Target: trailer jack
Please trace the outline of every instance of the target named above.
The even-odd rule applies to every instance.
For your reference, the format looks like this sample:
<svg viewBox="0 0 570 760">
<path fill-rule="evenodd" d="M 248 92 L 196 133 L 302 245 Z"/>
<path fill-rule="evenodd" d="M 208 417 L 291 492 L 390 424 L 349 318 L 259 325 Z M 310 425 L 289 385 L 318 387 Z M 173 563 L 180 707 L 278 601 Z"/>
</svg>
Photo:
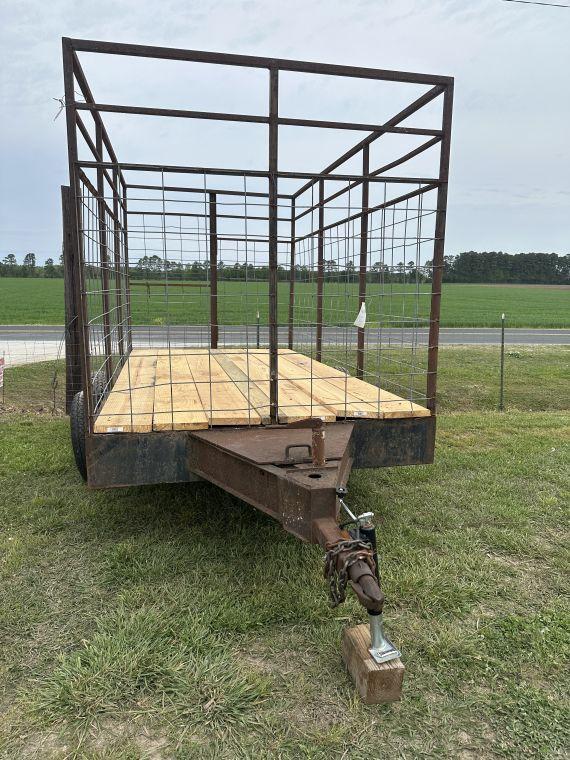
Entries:
<svg viewBox="0 0 570 760">
<path fill-rule="evenodd" d="M 349 531 L 351 541 L 339 540 L 335 545 L 328 548 L 325 560 L 325 576 L 329 581 L 331 604 L 334 608 L 344 601 L 346 584 L 349 582 L 359 601 L 368 610 L 371 645 L 368 650 L 378 664 L 401 658 L 401 653 L 384 634 L 383 623 L 383 613 L 384 595 L 381 589 L 375 525 L 372 520 L 375 515 L 370 511 L 357 516 L 353 514 L 344 501 L 346 489 L 342 487 L 336 490 L 340 505 L 349 517 L 349 521 L 341 525 L 341 529 L 350 525 L 354 526 Z"/>
</svg>

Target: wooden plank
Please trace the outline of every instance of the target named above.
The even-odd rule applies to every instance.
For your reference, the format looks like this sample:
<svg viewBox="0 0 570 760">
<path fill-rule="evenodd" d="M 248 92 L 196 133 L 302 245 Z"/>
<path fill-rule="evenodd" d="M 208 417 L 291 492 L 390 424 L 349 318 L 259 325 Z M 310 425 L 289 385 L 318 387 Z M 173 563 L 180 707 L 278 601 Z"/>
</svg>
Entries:
<svg viewBox="0 0 570 760">
<path fill-rule="evenodd" d="M 346 375 L 341 371 L 311 359 L 299 353 L 286 350 L 286 359 L 301 367 L 308 369 L 316 377 L 326 380 L 344 391 L 345 386 L 354 398 L 373 404 L 377 409 L 379 401 L 382 417 L 391 418 L 431 416 L 428 409 L 362 380 Z"/>
<path fill-rule="evenodd" d="M 342 641 L 342 657 L 360 695 L 365 704 L 379 704 L 388 703 L 400 700 L 401 696 L 405 667 L 400 659 L 393 660 L 382 664 L 377 664 L 368 651 L 371 644 L 369 625 L 364 624 L 344 630 Z"/>
<path fill-rule="evenodd" d="M 95 422 L 94 433 L 123 432 L 152 432 L 152 423 L 154 400 L 154 384 L 156 364 L 156 358 L 150 357 L 134 357 L 126 362 L 111 392 L 105 402 Z"/>
<path fill-rule="evenodd" d="M 338 417 L 361 417 L 375 419 L 385 416 L 378 409 L 377 405 L 366 402 L 353 395 L 348 387 L 337 385 L 326 380 L 311 375 L 310 367 L 302 367 L 290 361 L 286 355 L 279 355 L 279 372 L 287 376 L 289 380 L 302 389 L 316 401 L 332 409 Z"/>
<path fill-rule="evenodd" d="M 279 422 L 287 423 L 313 416 L 320 417 L 326 422 L 334 422 L 337 414 L 331 409 L 313 401 L 310 395 L 283 376 L 280 371 L 278 382 L 279 412 Z M 269 397 L 269 352 L 265 351 L 250 352 L 249 358 L 245 352 L 231 354 L 231 360 L 247 374 L 249 372 L 250 379 Z"/>
<path fill-rule="evenodd" d="M 153 424 L 153 430 L 192 430 L 208 428 L 208 418 L 203 408 L 201 400 L 185 357 L 181 355 L 174 354 L 170 356 L 158 356 L 156 367 Z"/>
<path fill-rule="evenodd" d="M 205 412 L 211 425 L 261 425 L 261 417 L 236 386 L 227 373 L 220 365 L 213 354 L 186 354 L 186 359 L 194 380 Z"/>
<path fill-rule="evenodd" d="M 214 351 L 216 359 L 241 392 L 250 402 L 255 409 L 260 414 L 262 424 L 270 424 L 270 400 L 268 394 L 257 384 L 251 381 L 246 372 L 245 372 L 234 363 L 232 351 L 218 350 Z"/>
</svg>

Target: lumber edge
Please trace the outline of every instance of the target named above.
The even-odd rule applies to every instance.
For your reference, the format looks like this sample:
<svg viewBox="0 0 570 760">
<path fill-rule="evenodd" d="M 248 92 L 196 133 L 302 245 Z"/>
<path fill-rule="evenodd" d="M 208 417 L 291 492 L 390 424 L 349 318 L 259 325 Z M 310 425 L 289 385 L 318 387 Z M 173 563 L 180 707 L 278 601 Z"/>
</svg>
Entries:
<svg viewBox="0 0 570 760">
<path fill-rule="evenodd" d="M 344 630 L 342 638 L 342 658 L 352 678 L 362 700 L 366 704 L 381 704 L 395 702 L 401 699 L 405 667 L 400 659 L 380 664 L 376 663 L 368 651 L 370 644 L 370 633 L 368 624 L 362 624 Z"/>
</svg>

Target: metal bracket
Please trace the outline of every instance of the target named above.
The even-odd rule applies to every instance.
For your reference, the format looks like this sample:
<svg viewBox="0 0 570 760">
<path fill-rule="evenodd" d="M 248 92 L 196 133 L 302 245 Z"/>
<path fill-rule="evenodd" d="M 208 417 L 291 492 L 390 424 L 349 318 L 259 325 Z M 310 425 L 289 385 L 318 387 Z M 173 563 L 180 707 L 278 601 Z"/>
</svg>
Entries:
<svg viewBox="0 0 570 760">
<path fill-rule="evenodd" d="M 323 419 L 319 417 L 310 417 L 305 419 L 299 420 L 288 424 L 287 427 L 292 428 L 307 428 L 312 430 L 312 443 L 310 447 L 312 462 L 314 467 L 322 467 L 326 464 L 325 453 L 325 431 Z"/>
<path fill-rule="evenodd" d="M 369 651 L 375 662 L 379 664 L 400 658 L 401 653 L 384 634 L 382 613 L 374 615 L 369 615 L 371 642 L 371 646 Z"/>
<path fill-rule="evenodd" d="M 299 448 L 307 449 L 308 451 L 309 457 L 312 457 L 312 448 L 310 444 L 291 444 L 285 447 L 285 462 L 288 464 L 295 464 L 295 460 L 290 457 L 290 452 L 292 449 Z"/>
</svg>

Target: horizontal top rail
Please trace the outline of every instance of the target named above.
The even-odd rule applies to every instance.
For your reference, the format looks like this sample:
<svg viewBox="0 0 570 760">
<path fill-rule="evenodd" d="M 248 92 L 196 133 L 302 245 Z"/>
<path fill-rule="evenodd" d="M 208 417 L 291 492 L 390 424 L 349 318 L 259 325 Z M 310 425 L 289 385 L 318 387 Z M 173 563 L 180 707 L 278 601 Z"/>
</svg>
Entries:
<svg viewBox="0 0 570 760">
<path fill-rule="evenodd" d="M 270 172 L 263 170 L 214 168 L 210 167 L 190 167 L 170 165 L 137 164 L 120 162 L 116 164 L 108 162 L 77 160 L 77 166 L 87 168 L 109 168 L 118 167 L 124 171 L 146 171 L 166 173 L 183 173 L 267 178 L 272 174 L 285 179 L 310 179 L 330 181 L 349 182 L 361 180 L 365 180 L 382 184 L 429 184 L 436 185 L 441 182 L 436 178 L 384 176 L 353 174 L 338 174 L 307 172 L 285 171 Z M 209 190 L 205 187 L 205 192 L 214 192 Z"/>
<path fill-rule="evenodd" d="M 79 102 L 74 105 L 77 110 L 84 110 L 126 114 L 158 116 L 178 118 L 269 124 L 269 117 L 258 115 L 202 111 L 182 109 L 173 109 L 84 102 Z M 278 125 L 283 126 L 335 129 L 358 131 L 380 131 L 387 133 L 441 137 L 443 131 L 420 128 L 389 126 L 374 124 L 354 122 L 277 117 L 276 121 Z"/>
<path fill-rule="evenodd" d="M 309 73 L 421 84 L 452 84 L 453 77 L 363 67 L 256 56 L 223 53 L 124 43 L 118 43 L 70 38 L 63 38 L 64 44 L 69 44 L 75 51 L 192 62 L 269 69 L 303 73 Z"/>
</svg>

